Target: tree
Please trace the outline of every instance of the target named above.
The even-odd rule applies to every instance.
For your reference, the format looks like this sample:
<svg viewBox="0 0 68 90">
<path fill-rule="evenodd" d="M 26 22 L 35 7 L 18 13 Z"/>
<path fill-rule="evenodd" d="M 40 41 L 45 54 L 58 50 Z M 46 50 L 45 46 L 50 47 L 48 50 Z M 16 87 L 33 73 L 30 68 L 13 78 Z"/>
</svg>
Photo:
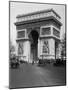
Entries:
<svg viewBox="0 0 68 90">
<path fill-rule="evenodd" d="M 11 40 L 9 45 L 10 49 L 10 55 L 12 55 L 15 51 L 15 46 L 13 45 L 12 44 Z"/>
<path fill-rule="evenodd" d="M 65 56 L 66 58 L 66 32 L 63 37 L 62 42 L 61 41 L 62 45 L 61 55 L 62 61 Z"/>
</svg>

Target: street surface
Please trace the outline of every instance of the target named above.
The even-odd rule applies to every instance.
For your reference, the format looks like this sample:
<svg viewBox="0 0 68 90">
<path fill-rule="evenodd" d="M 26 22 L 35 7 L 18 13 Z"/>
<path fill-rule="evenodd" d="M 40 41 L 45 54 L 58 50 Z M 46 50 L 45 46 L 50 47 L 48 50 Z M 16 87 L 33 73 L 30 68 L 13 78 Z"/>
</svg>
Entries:
<svg viewBox="0 0 68 90">
<path fill-rule="evenodd" d="M 31 87 L 46 86 L 52 86 L 61 85 L 65 85 L 66 81 L 65 83 L 65 67 L 57 67 L 50 64 L 46 64 L 45 66 L 39 66 L 35 64 L 34 65 L 30 64 L 21 64 L 19 68 L 17 69 L 10 69 L 10 77 L 8 78 L 10 78 L 9 82 L 10 84 L 10 88 L 15 88 L 19 87 L 17 88 L 22 87 Z"/>
</svg>

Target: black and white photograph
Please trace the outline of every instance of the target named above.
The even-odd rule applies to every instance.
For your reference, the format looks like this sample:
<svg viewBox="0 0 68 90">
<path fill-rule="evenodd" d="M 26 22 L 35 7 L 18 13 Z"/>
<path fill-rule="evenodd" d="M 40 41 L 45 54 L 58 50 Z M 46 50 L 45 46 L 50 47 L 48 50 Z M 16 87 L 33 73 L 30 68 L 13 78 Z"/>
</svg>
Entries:
<svg viewBox="0 0 68 90">
<path fill-rule="evenodd" d="M 49 3 L 44 3 L 32 2 L 16 1 L 9 1 L 9 87 L 10 89 L 23 88 L 27 88 L 42 87 L 61 86 L 66 86 L 66 4 L 61 4 L 53 3 L 55 4 Z"/>
</svg>

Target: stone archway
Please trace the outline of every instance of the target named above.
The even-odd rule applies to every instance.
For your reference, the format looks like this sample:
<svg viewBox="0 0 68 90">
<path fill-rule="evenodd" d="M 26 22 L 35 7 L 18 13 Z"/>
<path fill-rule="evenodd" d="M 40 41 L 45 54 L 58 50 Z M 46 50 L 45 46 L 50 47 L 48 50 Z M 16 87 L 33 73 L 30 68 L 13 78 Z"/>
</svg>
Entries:
<svg viewBox="0 0 68 90">
<path fill-rule="evenodd" d="M 37 61 L 38 55 L 38 41 L 39 35 L 37 31 L 36 30 L 32 30 L 29 35 L 30 43 L 30 56 L 33 62 L 34 60 L 34 62 Z"/>
</svg>

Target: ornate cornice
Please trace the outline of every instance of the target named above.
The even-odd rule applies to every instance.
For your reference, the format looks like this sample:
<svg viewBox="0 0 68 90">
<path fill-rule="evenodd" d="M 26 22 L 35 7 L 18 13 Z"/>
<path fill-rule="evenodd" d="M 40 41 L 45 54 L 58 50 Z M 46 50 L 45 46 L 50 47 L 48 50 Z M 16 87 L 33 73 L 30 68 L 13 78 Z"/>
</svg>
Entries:
<svg viewBox="0 0 68 90">
<path fill-rule="evenodd" d="M 47 20 L 53 20 L 57 22 L 61 27 L 62 23 L 53 16 L 49 16 L 51 17 L 42 18 L 30 20 L 26 21 L 16 22 L 15 23 L 16 26 L 21 25 L 29 24 L 32 23 L 39 22 Z"/>
<path fill-rule="evenodd" d="M 45 10 L 36 12 L 23 15 L 18 15 L 17 18 L 17 22 L 14 24 L 17 25 L 22 23 L 23 24 L 28 22 L 28 23 L 32 21 L 33 22 L 37 20 L 39 20 L 43 19 L 44 21 L 44 19 L 52 17 L 57 21 L 61 23 L 60 20 L 61 17 L 52 9 L 48 9 L 50 10 Z"/>
</svg>

